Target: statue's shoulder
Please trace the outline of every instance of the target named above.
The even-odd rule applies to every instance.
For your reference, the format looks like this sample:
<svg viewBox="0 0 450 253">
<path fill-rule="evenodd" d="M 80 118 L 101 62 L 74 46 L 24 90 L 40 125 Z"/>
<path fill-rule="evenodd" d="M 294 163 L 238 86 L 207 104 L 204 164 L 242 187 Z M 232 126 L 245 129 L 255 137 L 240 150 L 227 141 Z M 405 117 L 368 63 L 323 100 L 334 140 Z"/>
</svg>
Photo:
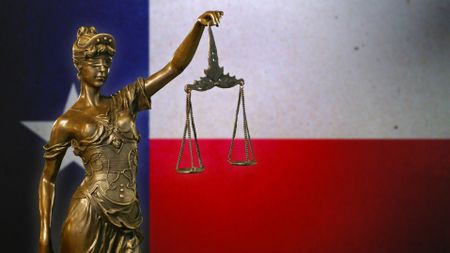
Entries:
<svg viewBox="0 0 450 253">
<path fill-rule="evenodd" d="M 54 121 L 51 132 L 49 141 L 48 145 L 52 145 L 60 143 L 66 143 L 70 141 L 72 139 L 74 135 L 74 131 L 75 127 L 74 128 L 73 120 L 64 113 L 64 114 L 60 116 Z"/>
<path fill-rule="evenodd" d="M 61 115 L 54 121 L 52 129 L 52 135 L 54 133 L 53 132 L 60 133 L 64 135 L 68 135 L 72 136 L 77 130 L 78 129 L 80 129 L 80 125 L 84 125 L 87 120 L 86 117 L 86 113 L 82 112 L 84 111 L 76 108 L 76 107 L 72 107 L 69 109 Z"/>
<path fill-rule="evenodd" d="M 53 128 L 56 128 L 67 129 L 71 128 L 74 123 L 78 121 L 82 117 L 82 113 L 83 112 L 74 110 L 71 108 L 65 112 L 61 115 L 54 121 Z"/>
</svg>

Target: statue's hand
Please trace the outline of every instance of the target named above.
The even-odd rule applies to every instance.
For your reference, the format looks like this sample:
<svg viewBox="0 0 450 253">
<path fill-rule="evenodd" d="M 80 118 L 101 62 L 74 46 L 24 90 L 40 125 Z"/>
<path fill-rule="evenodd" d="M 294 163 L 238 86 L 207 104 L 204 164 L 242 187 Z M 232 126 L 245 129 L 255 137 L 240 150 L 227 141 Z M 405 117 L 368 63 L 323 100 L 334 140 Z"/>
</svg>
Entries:
<svg viewBox="0 0 450 253">
<path fill-rule="evenodd" d="M 199 17 L 197 20 L 198 22 L 204 26 L 213 25 L 218 26 L 221 18 L 224 14 L 222 11 L 208 11 L 199 16 Z"/>
</svg>

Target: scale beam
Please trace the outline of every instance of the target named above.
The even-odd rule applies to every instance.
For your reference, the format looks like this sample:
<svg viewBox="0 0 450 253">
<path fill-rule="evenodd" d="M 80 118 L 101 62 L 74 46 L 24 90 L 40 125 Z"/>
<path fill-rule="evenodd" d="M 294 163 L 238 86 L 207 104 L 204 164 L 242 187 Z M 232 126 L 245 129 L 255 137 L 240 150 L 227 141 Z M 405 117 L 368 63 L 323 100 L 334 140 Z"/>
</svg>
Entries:
<svg viewBox="0 0 450 253">
<path fill-rule="evenodd" d="M 208 68 L 204 70 L 205 76 L 195 81 L 191 84 L 186 85 L 185 89 L 188 90 L 205 91 L 210 89 L 216 86 L 222 88 L 229 88 L 233 87 L 237 85 L 244 85 L 244 79 L 238 79 L 234 76 L 230 76 L 229 73 L 224 74 L 224 68 L 219 66 L 219 61 L 216 47 L 214 38 L 211 27 L 208 25 L 209 41 L 209 49 Z"/>
</svg>

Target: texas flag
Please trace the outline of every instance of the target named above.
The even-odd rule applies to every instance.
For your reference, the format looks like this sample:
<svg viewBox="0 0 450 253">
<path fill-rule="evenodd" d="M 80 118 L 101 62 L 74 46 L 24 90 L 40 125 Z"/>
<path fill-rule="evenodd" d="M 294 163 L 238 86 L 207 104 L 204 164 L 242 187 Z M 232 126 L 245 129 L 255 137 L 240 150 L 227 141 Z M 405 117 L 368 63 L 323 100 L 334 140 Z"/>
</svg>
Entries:
<svg viewBox="0 0 450 253">
<path fill-rule="evenodd" d="M 256 163 L 252 166 L 233 166 L 227 160 L 233 134 L 239 88 L 215 88 L 202 92 L 192 91 L 192 104 L 199 150 L 205 168 L 202 173 L 181 174 L 176 171 L 186 119 L 186 94 L 183 88 L 203 76 L 208 64 L 208 34 L 206 29 L 193 61 L 184 72 L 152 97 L 152 110 L 138 115 L 138 127 L 141 136 L 138 183 L 141 206 L 145 214 L 143 252 L 162 253 L 213 253 L 384 252 L 450 252 L 450 49 L 450 5 L 445 1 L 376 1 L 250 0 L 170 1 L 156 0 L 63 2 L 45 0 L 37 2 L 16 1 L 3 7 L 2 67 L 2 133 L 8 148 L 2 161 L 2 184 L 4 199 L 2 223 L 8 230 L 4 237 L 13 248 L 7 252 L 36 252 L 39 232 L 37 189 L 43 164 L 43 145 L 47 142 L 53 121 L 73 104 L 80 92 L 71 58 L 71 48 L 79 26 L 95 26 L 98 31 L 112 34 L 116 38 L 117 50 L 103 93 L 108 96 L 139 77 L 154 73 L 168 63 L 177 47 L 188 33 L 199 15 L 208 10 L 221 10 L 225 13 L 219 26 L 213 28 L 219 62 L 225 72 L 244 80 L 246 116 Z M 59 245 L 59 233 L 71 196 L 85 174 L 80 161 L 69 149 L 58 174 L 52 233 L 56 250 Z M 245 159 L 242 107 L 238 119 L 233 159 Z M 190 166 L 188 143 L 182 150 L 181 166 Z M 194 160 L 199 155 L 194 148 Z"/>
<path fill-rule="evenodd" d="M 226 162 L 233 132 L 239 88 L 220 89 L 216 88 L 203 92 L 192 91 L 192 105 L 200 152 L 205 169 L 203 173 L 184 175 L 175 172 L 186 116 L 184 85 L 199 79 L 208 65 L 208 37 L 206 31 L 192 63 L 178 79 L 154 96 L 150 120 L 150 248 L 152 252 L 240 252 L 288 253 L 309 252 L 450 252 L 450 26 L 449 3 L 442 1 L 297 1 L 155 1 L 150 4 L 150 69 L 154 71 L 162 67 L 192 24 L 193 15 L 208 9 L 219 9 L 225 12 L 219 27 L 213 29 L 219 61 L 225 72 L 245 80 L 246 113 L 257 165 L 247 167 L 233 166 Z M 237 158 L 245 158 L 243 143 L 238 144 Z M 244 139 L 241 114 L 236 135 Z M 183 160 L 189 167 L 189 150 L 185 147 Z"/>
</svg>

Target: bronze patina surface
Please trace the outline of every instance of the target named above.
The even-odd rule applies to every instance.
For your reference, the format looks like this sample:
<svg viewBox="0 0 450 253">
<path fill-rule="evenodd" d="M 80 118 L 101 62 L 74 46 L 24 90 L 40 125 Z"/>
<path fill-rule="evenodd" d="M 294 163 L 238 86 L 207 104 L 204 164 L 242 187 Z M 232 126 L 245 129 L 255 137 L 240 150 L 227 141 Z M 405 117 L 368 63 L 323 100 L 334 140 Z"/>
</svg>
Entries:
<svg viewBox="0 0 450 253">
<path fill-rule="evenodd" d="M 126 86 L 113 95 L 105 96 L 101 94 L 101 89 L 106 81 L 116 48 L 113 36 L 105 33 L 98 33 L 94 27 L 79 27 L 73 47 L 73 62 L 78 71 L 77 76 L 80 82 L 80 96 L 73 106 L 55 121 L 49 141 L 44 147 L 45 162 L 39 186 L 39 203 L 40 225 L 39 253 L 53 252 L 51 236 L 51 221 L 55 190 L 55 182 L 63 158 L 68 147 L 72 146 L 76 155 L 82 158 L 86 173 L 84 179 L 72 197 L 67 216 L 62 229 L 61 240 L 61 252 L 68 253 L 105 252 L 139 252 L 142 239 L 140 228 L 142 217 L 136 190 L 137 146 L 139 139 L 135 124 L 136 113 L 150 109 L 150 98 L 185 69 L 191 61 L 199 43 L 205 26 L 218 25 L 223 14 L 221 11 L 208 11 L 201 15 L 195 23 L 193 28 L 176 50 L 171 61 L 160 70 L 146 78 L 139 78 L 133 83 Z"/>
</svg>

